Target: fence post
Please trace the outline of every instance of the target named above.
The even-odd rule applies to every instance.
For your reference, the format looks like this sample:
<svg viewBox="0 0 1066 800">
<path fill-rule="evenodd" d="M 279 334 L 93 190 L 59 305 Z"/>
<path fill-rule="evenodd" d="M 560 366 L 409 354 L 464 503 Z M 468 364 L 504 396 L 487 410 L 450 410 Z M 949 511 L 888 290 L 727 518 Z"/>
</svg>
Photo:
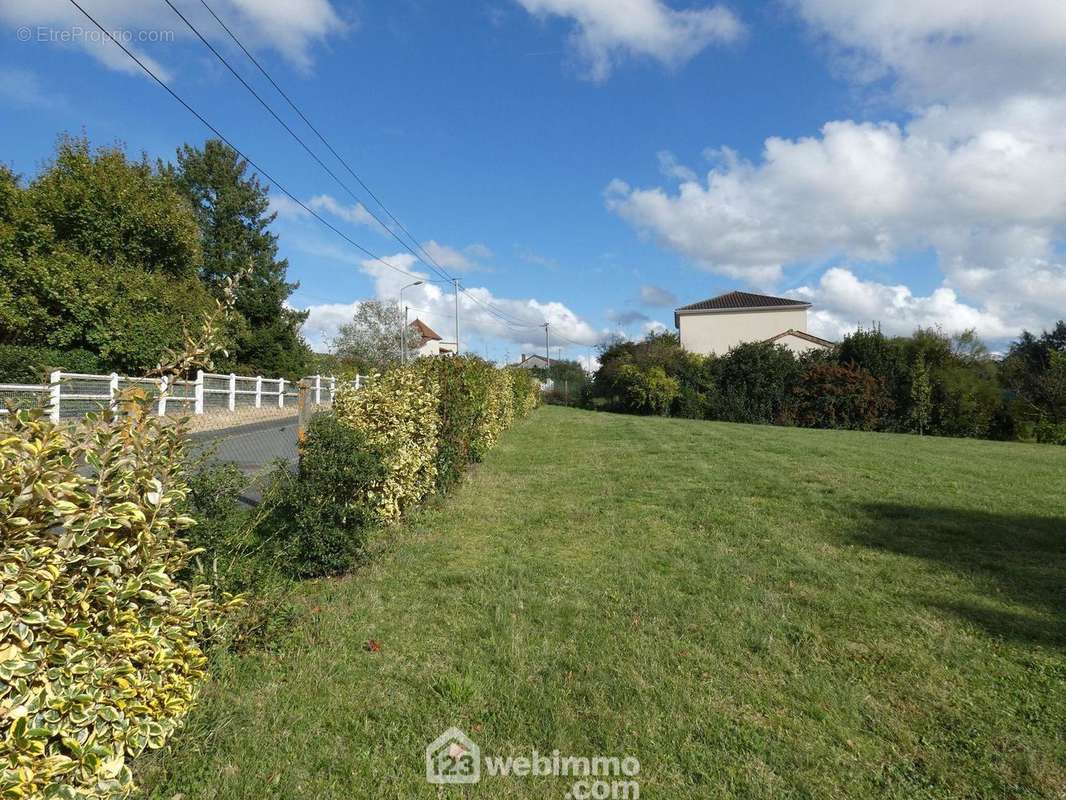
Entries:
<svg viewBox="0 0 1066 800">
<path fill-rule="evenodd" d="M 303 379 L 298 382 L 298 404 L 297 408 L 298 412 L 298 431 L 297 436 L 298 446 L 302 446 L 306 436 L 306 430 L 311 414 L 311 385 L 307 379 Z"/>
<path fill-rule="evenodd" d="M 159 383 L 159 395 L 157 415 L 161 417 L 166 415 L 167 396 L 169 389 L 169 378 L 166 376 L 161 376 Z"/>
<path fill-rule="evenodd" d="M 315 378 L 315 404 L 316 406 L 321 404 L 321 375 L 316 373 Z"/>
<path fill-rule="evenodd" d="M 356 390 L 360 389 L 361 385 L 361 375 L 357 374 L 355 380 L 355 388 Z"/>
<path fill-rule="evenodd" d="M 51 372 L 49 377 L 50 385 L 50 417 L 53 422 L 58 423 L 60 419 L 61 384 L 62 372 L 58 370 Z"/>
<path fill-rule="evenodd" d="M 285 388 L 285 378 L 278 378 L 278 405 L 279 409 L 284 407 Z"/>
<path fill-rule="evenodd" d="M 262 383 L 263 379 L 261 375 L 256 377 L 255 400 L 255 408 L 261 408 L 262 400 Z"/>
<path fill-rule="evenodd" d="M 112 412 L 116 411 L 118 407 L 117 399 L 119 391 L 119 377 L 117 373 L 113 372 L 110 374 L 109 389 L 109 394 L 110 398 L 109 407 Z"/>
<path fill-rule="evenodd" d="M 229 376 L 228 404 L 228 408 L 231 412 L 235 411 L 236 399 L 236 377 L 234 373 L 230 373 Z"/>
<path fill-rule="evenodd" d="M 202 369 L 197 371 L 197 375 L 194 387 L 194 415 L 204 415 L 204 373 Z"/>
<path fill-rule="evenodd" d="M 330 380 L 330 402 L 333 403 L 335 399 L 336 385 L 336 377 L 331 375 Z"/>
</svg>

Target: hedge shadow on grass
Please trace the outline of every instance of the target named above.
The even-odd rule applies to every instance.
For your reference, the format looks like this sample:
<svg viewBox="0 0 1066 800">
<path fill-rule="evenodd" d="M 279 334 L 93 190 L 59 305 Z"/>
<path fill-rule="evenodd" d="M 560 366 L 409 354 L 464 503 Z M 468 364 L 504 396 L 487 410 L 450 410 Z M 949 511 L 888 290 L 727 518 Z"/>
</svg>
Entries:
<svg viewBox="0 0 1066 800">
<path fill-rule="evenodd" d="M 853 536 L 855 541 L 871 548 L 918 558 L 944 565 L 963 579 L 914 587 L 916 599 L 969 622 L 995 636 L 1025 644 L 1066 650 L 1066 517 L 1007 514 L 943 507 L 925 507 L 872 502 L 859 508 L 868 521 Z"/>
</svg>

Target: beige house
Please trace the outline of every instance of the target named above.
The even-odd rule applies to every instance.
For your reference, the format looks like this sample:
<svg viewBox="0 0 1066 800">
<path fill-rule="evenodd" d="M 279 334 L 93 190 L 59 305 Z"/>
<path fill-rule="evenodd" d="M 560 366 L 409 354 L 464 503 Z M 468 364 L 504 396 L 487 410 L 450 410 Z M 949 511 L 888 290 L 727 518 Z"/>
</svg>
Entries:
<svg viewBox="0 0 1066 800">
<path fill-rule="evenodd" d="M 535 354 L 526 355 L 524 352 L 519 363 L 512 365 L 517 368 L 528 369 L 547 369 L 550 365 L 546 357 Z"/>
<path fill-rule="evenodd" d="M 772 342 L 785 346 L 798 355 L 811 350 L 831 348 L 834 343 L 807 333 L 807 313 L 811 304 L 807 302 L 744 292 L 735 291 L 675 309 L 675 327 L 679 330 L 681 347 L 687 351 L 704 355 L 723 355 L 731 348 L 746 342 Z"/>
<path fill-rule="evenodd" d="M 451 355 L 455 353 L 454 343 L 444 342 L 440 336 L 421 320 L 416 318 L 409 325 L 410 332 L 408 342 L 409 351 L 416 357 L 446 355 Z"/>
</svg>

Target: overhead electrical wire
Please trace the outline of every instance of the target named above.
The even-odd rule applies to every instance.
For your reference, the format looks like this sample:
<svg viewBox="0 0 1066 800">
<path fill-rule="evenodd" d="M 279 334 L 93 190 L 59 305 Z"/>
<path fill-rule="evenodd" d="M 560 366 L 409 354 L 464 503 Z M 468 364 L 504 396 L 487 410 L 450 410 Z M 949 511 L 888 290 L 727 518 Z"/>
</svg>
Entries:
<svg viewBox="0 0 1066 800">
<path fill-rule="evenodd" d="M 443 266 L 433 258 L 417 239 L 388 208 L 346 161 L 275 80 L 205 0 L 199 1 L 240 49 L 285 100 L 293 110 L 346 170 L 359 184 L 392 221 L 436 267 L 446 272 Z"/>
<path fill-rule="evenodd" d="M 368 213 L 414 256 L 434 267 L 434 271 L 450 282 L 456 281 L 390 210 L 331 144 L 307 116 L 247 48 L 240 39 L 205 0 L 199 1 L 238 47 L 329 151 L 420 252 L 415 253 L 409 244 L 401 239 L 375 214 L 367 207 Z M 170 0 L 164 0 L 197 36 L 242 84 L 271 114 L 353 198 L 360 202 L 360 198 L 330 170 L 321 161 L 262 98 L 174 5 Z M 531 328 L 540 326 L 527 324 L 491 305 L 480 301 L 462 288 L 462 292 L 502 321 L 514 326 Z"/>
<path fill-rule="evenodd" d="M 314 151 L 273 108 L 244 78 L 198 29 L 174 4 L 171 0 L 162 1 L 178 16 L 193 33 L 275 120 L 342 189 L 368 212 L 375 221 L 385 230 L 403 247 L 417 259 L 421 260 L 442 278 L 450 282 L 454 279 L 430 257 L 427 261 L 428 252 L 421 255 L 399 236 L 370 208 L 363 204 L 362 200 Z"/>
<path fill-rule="evenodd" d="M 423 262 L 446 282 L 455 284 L 460 292 L 508 327 L 529 330 L 542 327 L 547 323 L 530 323 L 475 297 L 446 271 L 365 183 L 247 49 L 240 40 L 204 0 L 199 1 L 299 116 L 397 227 L 411 240 L 411 244 L 405 241 L 369 207 L 363 206 L 376 222 L 417 259 Z M 69 0 L 73 6 L 144 71 L 148 76 L 238 155 L 308 214 L 370 259 L 400 274 L 425 281 L 424 276 L 394 265 L 354 240 L 298 198 L 261 166 L 246 154 L 190 104 L 167 85 L 153 70 L 117 39 L 75 0 Z M 307 144 L 244 79 L 170 0 L 163 0 L 271 115 L 346 192 L 362 205 L 360 197 L 338 177 Z M 578 347 L 586 346 L 555 333 L 556 337 Z"/>
<path fill-rule="evenodd" d="M 464 287 L 459 290 L 467 297 L 506 325 L 514 329 L 531 329 L 543 327 L 544 323 L 531 323 L 519 321 L 517 318 L 506 314 L 488 303 L 480 300 L 476 297 L 468 292 Z"/>
<path fill-rule="evenodd" d="M 398 273 L 424 281 L 425 276 L 418 275 L 391 264 L 383 258 L 356 242 L 321 216 L 291 193 L 265 170 L 233 144 L 225 135 L 163 81 L 140 59 L 105 28 L 75 0 L 69 0 L 89 21 L 128 56 L 154 81 L 230 148 L 291 200 L 296 203 L 308 213 L 351 245 L 374 261 L 378 262 Z"/>
</svg>

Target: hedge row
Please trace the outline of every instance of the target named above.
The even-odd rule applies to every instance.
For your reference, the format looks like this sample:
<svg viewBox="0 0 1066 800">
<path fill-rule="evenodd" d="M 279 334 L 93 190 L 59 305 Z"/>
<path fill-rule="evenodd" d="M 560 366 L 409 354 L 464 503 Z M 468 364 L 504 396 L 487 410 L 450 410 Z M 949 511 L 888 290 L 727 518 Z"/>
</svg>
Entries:
<svg viewBox="0 0 1066 800">
<path fill-rule="evenodd" d="M 0 422 L 0 757 L 0 797 L 99 798 L 129 792 L 132 782 L 127 760 L 147 748 L 161 748 L 189 710 L 205 674 L 204 641 L 215 632 L 222 608 L 205 586 L 183 584 L 179 576 L 193 554 L 181 534 L 195 522 L 183 513 L 187 492 L 183 430 L 134 411 L 121 418 L 91 417 L 74 427 L 55 427 L 37 411 L 19 411 Z"/>
<path fill-rule="evenodd" d="M 515 419 L 531 412 L 539 401 L 539 388 L 534 378 L 526 372 L 498 369 L 480 358 L 468 357 L 441 359 L 422 359 L 409 367 L 394 369 L 373 378 L 359 390 L 349 386 L 338 389 L 333 407 L 337 419 L 365 435 L 368 443 L 379 452 L 386 476 L 369 487 L 365 498 L 381 521 L 391 521 L 435 490 L 444 490 L 457 481 L 469 462 L 481 460 Z"/>
</svg>

